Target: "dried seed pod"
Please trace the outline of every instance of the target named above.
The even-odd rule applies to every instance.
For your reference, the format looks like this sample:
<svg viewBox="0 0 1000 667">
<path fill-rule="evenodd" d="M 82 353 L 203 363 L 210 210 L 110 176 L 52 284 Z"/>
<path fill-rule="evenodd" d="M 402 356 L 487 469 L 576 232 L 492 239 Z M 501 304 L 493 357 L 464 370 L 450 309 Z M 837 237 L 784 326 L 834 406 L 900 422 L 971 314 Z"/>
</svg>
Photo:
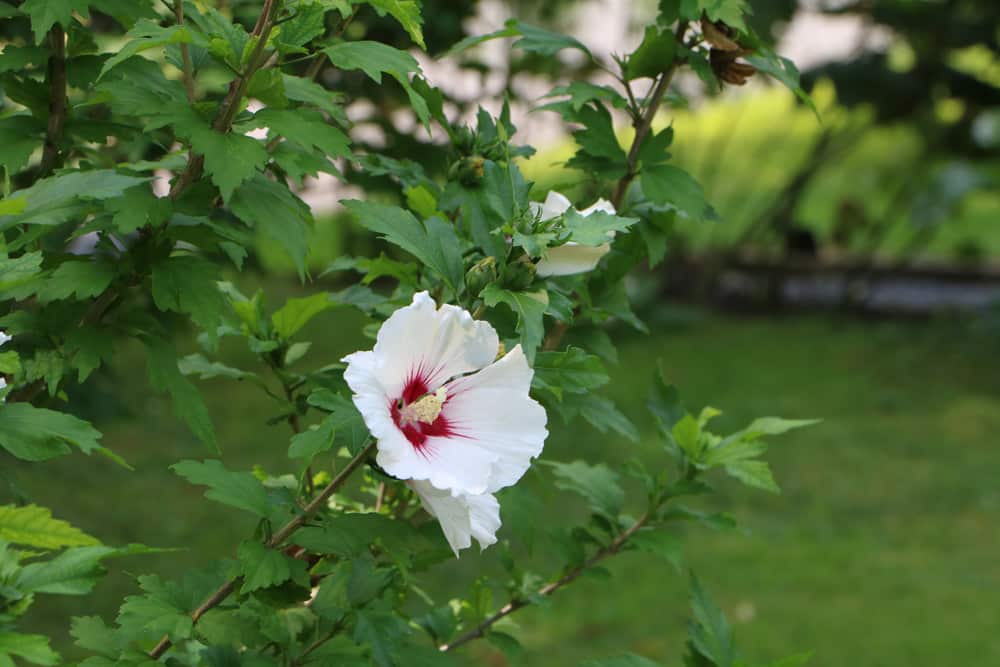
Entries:
<svg viewBox="0 0 1000 667">
<path fill-rule="evenodd" d="M 715 49 L 728 52 L 741 50 L 743 48 L 734 40 L 737 35 L 735 30 L 721 21 L 713 22 L 704 17 L 701 21 L 702 34 L 706 41 Z"/>
<path fill-rule="evenodd" d="M 726 51 L 714 49 L 710 50 L 709 58 L 711 66 L 715 74 L 722 82 L 732 85 L 744 85 L 748 79 L 754 75 L 757 70 L 751 64 L 736 62 L 739 57 L 749 54 L 750 50 Z"/>
</svg>

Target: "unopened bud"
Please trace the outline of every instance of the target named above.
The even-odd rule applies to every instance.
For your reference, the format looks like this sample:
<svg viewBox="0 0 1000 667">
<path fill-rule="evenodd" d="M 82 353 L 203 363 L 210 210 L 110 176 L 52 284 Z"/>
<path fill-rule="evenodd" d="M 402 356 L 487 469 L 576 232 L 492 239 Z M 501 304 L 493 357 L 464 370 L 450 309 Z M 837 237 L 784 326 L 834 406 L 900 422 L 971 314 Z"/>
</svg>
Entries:
<svg viewBox="0 0 1000 667">
<path fill-rule="evenodd" d="M 466 284 L 469 291 L 472 295 L 477 295 L 488 285 L 495 282 L 498 276 L 496 261 L 493 256 L 487 256 L 479 261 L 468 270 L 466 274 Z"/>
<path fill-rule="evenodd" d="M 474 155 L 476 156 L 464 157 L 452 164 L 449 170 L 449 178 L 457 180 L 464 185 L 469 186 L 477 185 L 484 175 L 484 170 L 485 160 L 482 156 Z"/>
<path fill-rule="evenodd" d="M 537 267 L 526 254 L 522 254 L 515 260 L 507 264 L 504 274 L 504 286 L 509 289 L 516 290 L 522 290 L 531 285 L 535 278 Z"/>
</svg>

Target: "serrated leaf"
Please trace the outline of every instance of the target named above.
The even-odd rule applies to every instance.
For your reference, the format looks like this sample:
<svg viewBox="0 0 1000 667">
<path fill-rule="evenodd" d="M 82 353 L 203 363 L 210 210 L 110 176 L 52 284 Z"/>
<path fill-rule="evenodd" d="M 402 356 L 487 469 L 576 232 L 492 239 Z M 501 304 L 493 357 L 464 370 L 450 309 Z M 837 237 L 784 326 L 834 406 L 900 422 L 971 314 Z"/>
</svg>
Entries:
<svg viewBox="0 0 1000 667">
<path fill-rule="evenodd" d="M 693 618 L 689 630 L 689 635 L 694 648 L 717 667 L 733 667 L 735 659 L 732 630 L 721 611 L 709 595 L 704 591 L 696 577 L 692 574 L 690 583 Z"/>
<path fill-rule="evenodd" d="M 408 74 L 421 72 L 420 66 L 410 54 L 382 43 L 373 41 L 361 40 L 362 41 L 342 42 L 326 48 L 324 52 L 333 64 L 342 69 L 349 70 L 360 69 L 376 83 L 381 85 L 383 72 L 388 74 L 397 80 L 407 94 L 412 108 L 421 122 L 427 125 L 430 119 L 430 111 L 425 100 L 412 86 Z"/>
<path fill-rule="evenodd" d="M 88 171 L 72 171 L 40 180 L 28 188 L 14 192 L 5 202 L 23 200 L 26 204 L 20 213 L 0 216 L 0 230 L 20 224 L 54 225 L 63 223 L 75 218 L 88 208 L 87 202 L 93 200 L 104 200 L 119 196 L 127 189 L 148 182 L 150 178 L 121 175 L 112 170 L 92 170 Z"/>
<path fill-rule="evenodd" d="M 658 529 L 644 530 L 637 533 L 628 541 L 641 551 L 653 554 L 666 560 L 680 573 L 682 565 L 682 542 L 677 535 L 664 529 Z"/>
<path fill-rule="evenodd" d="M 65 261 L 46 279 L 37 293 L 37 297 L 40 303 L 45 304 L 53 301 L 65 299 L 71 296 L 77 299 L 86 299 L 96 297 L 109 287 L 116 271 L 113 266 L 107 263 L 95 260 Z"/>
<path fill-rule="evenodd" d="M 588 504 L 593 511 L 615 521 L 625 498 L 624 491 L 620 485 L 618 474 L 604 464 L 592 465 L 580 460 L 569 463 L 543 462 L 552 468 L 555 476 L 555 484 L 557 488 L 577 493 L 587 500 Z"/>
<path fill-rule="evenodd" d="M 278 109 L 266 108 L 256 113 L 252 123 L 243 123 L 240 127 L 267 127 L 270 131 L 270 136 L 280 135 L 305 147 L 313 146 L 322 151 L 325 156 L 351 158 L 350 138 L 340 130 L 324 120 L 319 112 L 308 108 L 288 109 Z"/>
<path fill-rule="evenodd" d="M 310 394 L 307 401 L 310 405 L 330 413 L 329 417 L 335 432 L 335 443 L 341 446 L 346 446 L 352 454 L 359 452 L 367 440 L 369 435 L 368 430 L 360 413 L 350 399 L 326 389 L 319 389 Z"/>
<path fill-rule="evenodd" d="M 20 7 L 21 12 L 28 15 L 31 21 L 31 26 L 36 38 L 36 44 L 40 44 L 53 25 L 58 24 L 67 29 L 73 21 L 73 12 L 79 13 L 83 18 L 89 18 L 89 0 L 26 0 Z"/>
<path fill-rule="evenodd" d="M 33 505 L 18 507 L 8 505 L 0 507 L 0 539 L 13 544 L 19 544 L 44 549 L 56 549 L 64 547 L 84 546 L 98 544 L 98 540 L 90 536 L 66 522 L 53 518 L 49 509 Z"/>
<path fill-rule="evenodd" d="M 422 48 L 426 49 L 421 26 L 423 22 L 420 5 L 416 0 L 367 0 L 369 4 L 377 11 L 380 16 L 390 15 L 397 20 L 410 36 L 412 40 Z"/>
<path fill-rule="evenodd" d="M 518 317 L 517 331 L 520 335 L 524 352 L 531 363 L 534 359 L 536 351 L 544 339 L 544 324 L 543 319 L 548 303 L 547 294 L 544 289 L 536 292 L 515 292 L 503 289 L 494 283 L 487 286 L 481 294 L 485 304 L 491 308 L 503 303 L 510 307 Z"/>
<path fill-rule="evenodd" d="M 0 144 L 4 148 L 0 153 L 0 166 L 9 174 L 15 174 L 25 166 L 34 151 L 41 147 L 44 140 L 45 129 L 39 121 L 28 115 L 18 115 L 0 118 Z M 10 48 L 5 48 L 0 58 L 0 62 L 6 62 Z"/>
<path fill-rule="evenodd" d="M 602 433 L 607 433 L 609 429 L 625 437 L 633 442 L 639 442 L 639 433 L 634 425 L 617 407 L 611 399 L 594 393 L 587 393 L 574 399 L 575 406 L 584 419 Z"/>
<path fill-rule="evenodd" d="M 538 353 L 533 364 L 534 374 L 532 381 L 533 387 L 551 392 L 560 400 L 563 392 L 579 394 L 588 392 L 606 384 L 609 380 L 606 370 L 599 359 L 577 347 L 568 347 L 564 352 L 548 351 Z"/>
<path fill-rule="evenodd" d="M 638 48 L 629 56 L 625 69 L 626 80 L 632 80 L 645 77 L 654 78 L 669 69 L 673 64 L 677 49 L 677 41 L 671 29 L 661 30 L 654 24 L 646 27 L 643 39 Z"/>
<path fill-rule="evenodd" d="M 144 51 L 155 48 L 161 48 L 171 44 L 190 44 L 194 39 L 194 34 L 185 25 L 172 25 L 164 27 L 152 20 L 144 19 L 137 22 L 126 35 L 130 40 L 113 55 L 106 60 L 100 72 L 99 78 L 122 62 Z"/>
<path fill-rule="evenodd" d="M 171 470 L 183 477 L 193 484 L 208 486 L 209 490 L 205 492 L 205 497 L 255 514 L 263 518 L 268 515 L 271 505 L 267 490 L 255 476 L 248 472 L 233 472 L 226 469 L 220 461 L 216 460 L 195 461 L 185 460 L 171 466 Z"/>
<path fill-rule="evenodd" d="M 595 211 L 587 215 L 581 215 L 576 209 L 571 208 L 566 211 L 564 219 L 565 226 L 569 233 L 569 240 L 582 245 L 593 246 L 599 246 L 609 243 L 615 232 L 626 232 L 633 225 L 639 222 L 638 218 L 623 217 L 607 213 L 603 211 Z"/>
<path fill-rule="evenodd" d="M 11 656 L 20 658 L 29 663 L 46 667 L 61 664 L 61 657 L 49 645 L 49 638 L 42 635 L 34 635 L 9 632 L 0 632 L 0 664 L 4 663 L 4 657 L 9 661 Z M 8 663 L 13 666 L 13 661 Z"/>
<path fill-rule="evenodd" d="M 514 42 L 513 46 L 529 52 L 545 56 L 551 56 L 561 50 L 569 48 L 578 50 L 585 54 L 588 58 L 592 58 L 591 53 L 581 42 L 572 37 L 556 33 L 521 22 L 517 22 L 517 29 L 522 38 Z"/>
<path fill-rule="evenodd" d="M 343 200 L 343 204 L 356 215 L 363 226 L 411 254 L 438 274 L 455 292 L 459 291 L 464 283 L 464 266 L 457 234 L 450 225 L 437 217 L 433 217 L 423 223 L 408 211 L 394 206 L 358 200 Z"/>
<path fill-rule="evenodd" d="M 655 204 L 669 206 L 685 217 L 695 221 L 715 218 L 715 213 L 706 200 L 701 185 L 685 171 L 673 165 L 660 164 L 647 167 L 641 173 L 641 185 L 643 193 Z"/>
<path fill-rule="evenodd" d="M 229 202 L 235 190 L 259 173 L 269 156 L 261 142 L 251 137 L 233 133 L 220 133 L 207 126 L 193 128 L 188 134 L 195 150 L 204 156 L 204 166 L 212 181 L 219 189 L 224 201 Z"/>
<path fill-rule="evenodd" d="M 308 232 L 312 222 L 312 215 L 307 205 L 290 191 L 287 186 L 274 182 L 258 174 L 239 188 L 229 202 L 229 207 L 235 215 L 267 237 L 279 243 L 294 263 L 301 279 L 305 280 L 305 260 L 308 249 Z"/>
<path fill-rule="evenodd" d="M 291 579 L 298 581 L 307 580 L 307 565 L 304 561 L 291 558 L 280 551 L 269 548 L 260 542 L 252 541 L 245 541 L 239 546 L 238 553 L 243 581 L 241 593 L 247 593 L 281 584 Z"/>
<path fill-rule="evenodd" d="M 147 185 L 127 189 L 122 196 L 109 200 L 106 205 L 106 209 L 114 213 L 112 220 L 116 228 L 123 233 L 130 233 L 148 225 L 153 226 L 159 225 L 168 220 L 172 211 L 171 199 L 164 197 L 156 197 Z"/>
<path fill-rule="evenodd" d="M 152 287 L 151 292 L 155 304 L 160 310 L 185 313 L 204 330 L 212 340 L 217 336 L 216 332 L 223 319 L 227 304 L 216 284 L 218 278 L 216 266 L 201 257 L 186 255 L 176 255 L 154 262 L 151 268 Z"/>
<path fill-rule="evenodd" d="M 767 462 L 756 460 L 741 460 L 725 465 L 725 469 L 728 474 L 749 486 L 767 491 L 775 494 L 780 493 L 780 488 L 774 479 L 773 474 Z"/>
<path fill-rule="evenodd" d="M 5 291 L 22 285 L 30 281 L 41 272 L 42 252 L 30 252 L 15 258 L 0 258 L 0 296 Z"/>
<path fill-rule="evenodd" d="M 31 563 L 25 566 L 17 576 L 16 587 L 25 592 L 44 593 L 62 595 L 84 595 L 90 592 L 105 572 L 101 564 L 104 559 L 161 552 L 164 550 L 147 547 L 143 545 L 131 545 L 120 548 L 101 546 L 90 546 L 71 548 L 64 551 L 51 560 Z"/>
<path fill-rule="evenodd" d="M 343 96 L 329 90 L 317 83 L 306 78 L 284 74 L 282 76 L 286 97 L 290 100 L 312 105 L 328 114 L 337 122 L 343 125 L 347 125 L 348 121 L 341 103 Z"/>
</svg>

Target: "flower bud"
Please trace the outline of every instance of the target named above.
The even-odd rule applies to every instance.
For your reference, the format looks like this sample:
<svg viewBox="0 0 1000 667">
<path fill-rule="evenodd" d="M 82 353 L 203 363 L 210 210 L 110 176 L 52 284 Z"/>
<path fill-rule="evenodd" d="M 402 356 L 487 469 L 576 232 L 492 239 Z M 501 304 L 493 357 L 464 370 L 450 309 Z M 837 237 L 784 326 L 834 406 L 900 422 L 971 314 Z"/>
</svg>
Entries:
<svg viewBox="0 0 1000 667">
<path fill-rule="evenodd" d="M 463 157 L 452 164 L 448 172 L 449 179 L 457 180 L 464 185 L 469 186 L 476 186 L 483 177 L 485 160 L 482 156 L 476 155 L 475 156 Z"/>
<path fill-rule="evenodd" d="M 522 290 L 527 288 L 534 281 L 537 269 L 536 266 L 526 254 L 521 254 L 519 257 L 507 264 L 504 274 L 504 286 L 509 289 L 514 290 Z"/>
<path fill-rule="evenodd" d="M 466 284 L 469 291 L 472 295 L 477 295 L 488 285 L 496 281 L 498 276 L 496 261 L 493 256 L 487 256 L 479 261 L 468 270 L 466 274 Z"/>
</svg>

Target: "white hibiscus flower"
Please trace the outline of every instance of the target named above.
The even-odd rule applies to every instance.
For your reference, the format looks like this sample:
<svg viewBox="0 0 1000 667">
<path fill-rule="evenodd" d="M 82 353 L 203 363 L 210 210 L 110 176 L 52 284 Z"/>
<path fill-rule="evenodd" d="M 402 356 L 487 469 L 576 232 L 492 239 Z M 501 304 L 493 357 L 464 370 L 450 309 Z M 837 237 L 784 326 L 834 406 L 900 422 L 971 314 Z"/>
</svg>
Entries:
<svg viewBox="0 0 1000 667">
<path fill-rule="evenodd" d="M 610 251 L 610 244 L 603 244 L 597 247 L 581 245 L 574 242 L 568 242 L 563 245 L 548 249 L 547 256 L 537 263 L 537 276 L 558 276 L 575 274 L 593 270 L 604 255 Z M 563 214 L 573 206 L 563 194 L 551 190 L 543 203 L 531 202 L 530 205 L 533 213 L 543 221 L 551 219 Z M 578 212 L 583 216 L 587 216 L 596 211 L 601 211 L 612 215 L 616 213 L 614 206 L 606 200 L 600 199 L 591 206 Z"/>
<path fill-rule="evenodd" d="M 443 533 L 457 558 L 461 549 L 469 548 L 474 537 L 482 550 L 498 541 L 494 535 L 500 527 L 499 504 L 494 495 L 487 493 L 474 495 L 468 494 L 453 495 L 450 491 L 438 489 L 428 482 L 424 481 L 411 480 L 406 483 L 419 497 L 425 509 L 440 522 Z"/>
<path fill-rule="evenodd" d="M 454 497 L 491 493 L 515 483 L 528 468 L 532 459 L 540 454 L 547 434 L 545 409 L 528 395 L 533 373 L 519 345 L 497 361 L 499 339 L 490 323 L 474 320 L 466 310 L 450 305 L 437 306 L 425 291 L 415 295 L 412 304 L 395 311 L 380 328 L 374 350 L 351 354 L 342 360 L 348 363 L 344 378 L 354 393 L 353 400 L 377 443 L 377 462 L 387 473 L 399 479 L 425 481 L 438 490 L 449 491 Z"/>
</svg>

